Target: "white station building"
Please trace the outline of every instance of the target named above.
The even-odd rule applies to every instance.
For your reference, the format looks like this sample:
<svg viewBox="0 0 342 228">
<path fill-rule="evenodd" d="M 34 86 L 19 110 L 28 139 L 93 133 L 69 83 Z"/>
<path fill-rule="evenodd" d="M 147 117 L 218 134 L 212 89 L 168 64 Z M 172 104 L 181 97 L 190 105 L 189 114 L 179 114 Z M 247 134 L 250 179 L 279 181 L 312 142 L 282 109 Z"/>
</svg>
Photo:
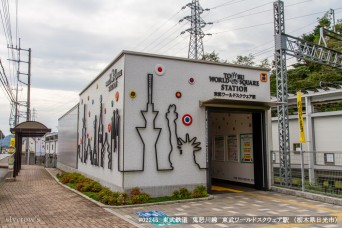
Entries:
<svg viewBox="0 0 342 228">
<path fill-rule="evenodd" d="M 210 191 L 213 180 L 232 181 L 251 185 L 258 189 L 268 189 L 270 185 L 270 165 L 271 126 L 270 107 L 276 104 L 270 101 L 270 81 L 267 69 L 222 63 L 218 63 L 142 53 L 123 51 L 80 93 L 80 102 L 59 119 L 59 136 L 58 167 L 65 170 L 75 170 L 97 180 L 115 191 L 127 191 L 136 186 L 155 196 L 170 195 L 176 189 L 186 187 L 190 190 L 201 184 L 207 186 Z"/>
</svg>

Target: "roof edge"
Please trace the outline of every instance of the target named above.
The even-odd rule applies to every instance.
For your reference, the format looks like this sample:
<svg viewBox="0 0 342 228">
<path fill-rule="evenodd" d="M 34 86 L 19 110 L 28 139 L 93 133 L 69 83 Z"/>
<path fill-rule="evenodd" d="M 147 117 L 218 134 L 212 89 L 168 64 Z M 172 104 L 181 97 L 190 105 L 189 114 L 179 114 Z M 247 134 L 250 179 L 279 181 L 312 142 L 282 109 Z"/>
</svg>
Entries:
<svg viewBox="0 0 342 228">
<path fill-rule="evenodd" d="M 182 61 L 198 63 L 216 65 L 223 66 L 227 66 L 231 67 L 248 69 L 264 71 L 270 72 L 270 69 L 244 65 L 235 64 L 227 63 L 214 62 L 210 61 L 200 60 L 190 59 L 182 57 L 171 56 L 154 54 L 148 53 L 138 52 L 126 50 L 122 50 L 99 74 L 78 94 L 81 95 L 97 80 L 114 64 L 121 58 L 125 55 L 131 55 L 149 57 L 159 58 L 166 59 Z"/>
</svg>

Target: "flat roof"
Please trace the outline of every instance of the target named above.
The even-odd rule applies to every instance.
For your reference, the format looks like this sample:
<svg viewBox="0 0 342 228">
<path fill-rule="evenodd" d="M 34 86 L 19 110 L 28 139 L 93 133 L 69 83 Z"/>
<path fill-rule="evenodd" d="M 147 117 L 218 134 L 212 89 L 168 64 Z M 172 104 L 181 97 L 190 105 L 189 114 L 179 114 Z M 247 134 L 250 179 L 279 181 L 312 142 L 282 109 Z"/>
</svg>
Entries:
<svg viewBox="0 0 342 228">
<path fill-rule="evenodd" d="M 271 69 L 244 65 L 234 64 L 228 63 L 224 63 L 208 61 L 191 59 L 180 57 L 162 55 L 147 53 L 137 52 L 125 50 L 124 50 L 118 55 L 117 55 L 115 59 L 105 67 L 105 69 L 100 72 L 80 93 L 79 95 L 81 95 L 97 80 L 114 64 L 123 56 L 126 55 L 133 55 L 137 56 L 150 57 L 157 58 L 174 60 L 204 64 L 209 64 L 213 65 L 226 66 L 238 68 L 249 69 L 263 71 L 268 71 Z"/>
</svg>

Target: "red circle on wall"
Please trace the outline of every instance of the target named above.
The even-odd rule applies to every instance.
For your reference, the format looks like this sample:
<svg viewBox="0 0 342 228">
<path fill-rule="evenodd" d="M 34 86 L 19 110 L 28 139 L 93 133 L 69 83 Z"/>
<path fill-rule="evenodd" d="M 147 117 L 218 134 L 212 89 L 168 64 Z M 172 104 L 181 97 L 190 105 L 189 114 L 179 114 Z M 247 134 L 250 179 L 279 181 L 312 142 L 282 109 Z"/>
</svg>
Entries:
<svg viewBox="0 0 342 228">
<path fill-rule="evenodd" d="M 111 130 L 111 124 L 108 124 L 108 131 L 110 134 Z"/>
<path fill-rule="evenodd" d="M 115 94 L 115 99 L 117 103 L 119 99 L 119 93 L 118 90 Z"/>
<path fill-rule="evenodd" d="M 185 126 L 190 126 L 191 125 L 193 120 L 191 115 L 190 114 L 186 114 L 182 117 L 182 121 Z"/>
<path fill-rule="evenodd" d="M 159 76 L 161 76 L 165 74 L 165 67 L 161 64 L 157 64 L 155 67 L 155 73 Z"/>
</svg>

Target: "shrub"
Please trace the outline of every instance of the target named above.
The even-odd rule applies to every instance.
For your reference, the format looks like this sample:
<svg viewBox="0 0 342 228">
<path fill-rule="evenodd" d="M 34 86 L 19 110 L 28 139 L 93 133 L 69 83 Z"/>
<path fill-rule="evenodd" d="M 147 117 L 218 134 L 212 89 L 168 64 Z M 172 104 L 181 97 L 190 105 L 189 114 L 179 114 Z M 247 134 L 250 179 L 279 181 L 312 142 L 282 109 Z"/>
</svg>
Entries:
<svg viewBox="0 0 342 228">
<path fill-rule="evenodd" d="M 183 198 L 191 198 L 191 193 L 188 189 L 184 188 L 181 188 L 179 191 L 179 193 L 182 199 Z"/>
<path fill-rule="evenodd" d="M 197 186 L 196 186 L 192 193 L 192 197 L 195 198 L 207 197 L 208 195 L 206 188 L 204 185 L 199 185 Z"/>
<path fill-rule="evenodd" d="M 132 205 L 133 204 L 147 203 L 150 199 L 150 195 L 146 193 L 139 193 L 141 194 L 133 195 L 131 198 Z"/>
<path fill-rule="evenodd" d="M 137 195 L 141 193 L 141 191 L 139 187 L 135 187 L 131 189 L 130 193 L 131 197 L 135 195 Z"/>
<path fill-rule="evenodd" d="M 117 198 L 117 205 L 122 205 L 126 203 L 128 199 L 128 197 L 127 193 L 121 193 Z"/>
<path fill-rule="evenodd" d="M 173 198 L 181 198 L 180 194 L 178 190 L 175 190 L 172 195 Z"/>
<path fill-rule="evenodd" d="M 113 194 L 109 188 L 105 187 L 103 187 L 101 191 L 98 193 L 98 197 L 100 200 L 106 196 L 109 195 Z"/>
<path fill-rule="evenodd" d="M 102 185 L 101 185 L 97 182 L 92 180 L 88 182 L 85 182 L 85 183 L 81 189 L 80 191 L 85 192 L 100 192 L 102 189 Z"/>
<path fill-rule="evenodd" d="M 60 175 L 60 179 L 61 183 L 65 184 L 70 183 L 76 183 L 80 180 L 79 179 L 85 178 L 84 176 L 78 173 L 64 173 Z"/>
<path fill-rule="evenodd" d="M 89 184 L 92 180 L 88 178 L 84 177 L 85 178 L 78 179 L 78 181 L 76 185 L 76 189 L 79 191 L 84 192 L 86 191 L 83 190 L 85 186 Z"/>
<path fill-rule="evenodd" d="M 172 197 L 174 198 L 181 199 L 191 198 L 191 193 L 188 189 L 184 188 L 180 188 L 179 190 L 175 190 L 173 193 Z"/>
</svg>

